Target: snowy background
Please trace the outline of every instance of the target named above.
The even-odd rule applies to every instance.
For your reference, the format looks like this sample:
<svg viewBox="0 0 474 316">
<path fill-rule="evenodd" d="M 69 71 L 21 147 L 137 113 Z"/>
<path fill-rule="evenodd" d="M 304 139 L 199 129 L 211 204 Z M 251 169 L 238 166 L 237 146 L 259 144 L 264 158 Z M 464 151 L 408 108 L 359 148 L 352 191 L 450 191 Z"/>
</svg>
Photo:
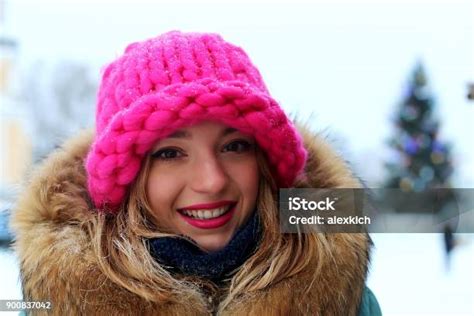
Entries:
<svg viewBox="0 0 474 316">
<path fill-rule="evenodd" d="M 24 102 L 14 110 L 21 117 L 37 148 L 49 148 L 46 142 L 56 136 L 57 142 L 78 128 L 92 125 L 93 102 L 88 99 L 70 103 L 69 114 L 72 120 L 60 120 L 61 112 L 49 102 L 45 87 L 52 82 L 69 80 L 66 75 L 73 74 L 93 91 L 98 80 L 101 67 L 119 55 L 127 43 L 148 38 L 172 29 L 219 32 L 227 40 L 244 47 L 261 72 L 273 96 L 288 111 L 309 119 L 315 130 L 324 131 L 364 179 L 375 188 L 385 176 L 383 165 L 390 153 L 385 143 L 393 131 L 391 119 L 402 96 L 404 85 L 415 63 L 420 59 L 424 62 L 431 87 L 436 98 L 437 113 L 442 124 L 440 138 L 454 144 L 452 155 L 455 160 L 454 186 L 461 188 L 474 188 L 474 149 L 472 145 L 474 104 L 466 99 L 466 85 L 474 80 L 474 1 L 448 1 L 408 0 L 386 1 L 245 1 L 230 1 L 225 3 L 214 1 L 181 1 L 153 3 L 149 1 L 6 1 L 2 32 L 17 40 L 15 84 Z M 372 234 L 375 246 L 368 284 L 377 296 L 384 315 L 474 315 L 474 234 L 464 234 L 457 237 L 461 244 L 453 250 L 449 270 L 446 266 L 441 234 Z M 0 250 L 0 299 L 19 299 L 18 266 L 13 255 L 5 250 Z M 35 126 L 42 113 L 48 113 L 43 119 L 46 125 L 64 130 L 63 134 L 46 134 L 40 138 Z M 27 101 L 33 99 L 47 108 L 29 109 Z"/>
<path fill-rule="evenodd" d="M 468 135 L 474 135 L 474 105 L 466 100 L 466 84 L 474 80 L 474 7 L 472 1 L 430 1 L 426 0 L 294 2 L 269 1 L 193 2 L 177 1 L 154 4 L 150 1 L 25 1 L 19 0 L 10 2 L 9 13 L 10 28 L 20 44 L 19 54 L 20 68 L 28 69 L 30 64 L 38 60 L 52 64 L 62 60 L 81 61 L 91 66 L 91 73 L 97 77 L 101 66 L 112 60 L 122 52 L 127 43 L 148 38 L 172 29 L 188 31 L 216 31 L 228 40 L 244 47 L 260 70 L 272 94 L 288 112 L 298 113 L 302 118 L 310 117 L 315 130 L 326 130 L 366 179 L 377 182 L 383 172 L 383 163 L 388 154 L 384 143 L 392 132 L 391 117 L 402 96 L 406 80 L 418 59 L 422 59 L 437 102 L 438 114 L 442 118 L 441 139 L 456 142 L 453 153 L 457 166 L 455 177 L 457 187 L 472 187 L 474 183 L 474 148 Z M 90 109 L 86 108 L 84 112 L 88 118 Z"/>
</svg>

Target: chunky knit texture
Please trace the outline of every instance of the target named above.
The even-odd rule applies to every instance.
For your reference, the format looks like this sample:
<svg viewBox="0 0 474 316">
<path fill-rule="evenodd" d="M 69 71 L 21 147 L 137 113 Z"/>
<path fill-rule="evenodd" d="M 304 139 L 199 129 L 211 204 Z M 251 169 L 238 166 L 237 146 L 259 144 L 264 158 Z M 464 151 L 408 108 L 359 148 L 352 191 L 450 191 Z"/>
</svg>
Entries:
<svg viewBox="0 0 474 316">
<path fill-rule="evenodd" d="M 275 176 L 280 187 L 290 187 L 303 168 L 307 155 L 300 136 L 277 102 L 271 98 L 259 72 L 242 49 L 226 42 L 218 34 L 196 33 L 184 33 L 173 31 L 151 39 L 128 45 L 124 54 L 105 68 L 98 94 L 96 117 L 96 137 L 87 158 L 88 190 L 97 209 L 107 212 L 115 212 L 123 201 L 131 184 L 138 174 L 143 158 L 156 142 L 180 128 L 192 125 L 203 120 L 215 120 L 253 136 L 266 154 L 275 172 Z"/>
</svg>

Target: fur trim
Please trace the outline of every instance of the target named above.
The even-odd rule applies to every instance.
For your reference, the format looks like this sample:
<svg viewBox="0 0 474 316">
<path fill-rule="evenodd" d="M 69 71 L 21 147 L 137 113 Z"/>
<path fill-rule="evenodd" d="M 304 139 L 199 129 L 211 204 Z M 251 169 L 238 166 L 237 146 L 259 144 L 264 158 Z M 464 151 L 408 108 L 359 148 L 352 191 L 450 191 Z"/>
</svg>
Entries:
<svg viewBox="0 0 474 316">
<path fill-rule="evenodd" d="M 25 300 L 52 301 L 54 314 L 111 314 L 115 315 L 142 314 L 181 315 L 205 315 L 210 312 L 206 295 L 202 292 L 181 299 L 179 304 L 163 304 L 151 303 L 111 282 L 101 271 L 91 249 L 91 242 L 83 224 L 96 214 L 87 191 L 84 161 L 93 138 L 93 132 L 84 132 L 51 155 L 33 175 L 30 182 L 20 198 L 12 216 L 12 227 L 16 234 L 15 249 L 18 256 Z M 363 291 L 369 261 L 370 239 L 367 234 L 327 234 L 320 236 L 326 240 L 333 252 L 333 260 L 327 259 L 322 264 L 322 272 L 313 284 L 308 285 L 307 281 L 313 272 L 309 269 L 273 285 L 269 288 L 230 304 L 226 310 L 222 311 L 222 315 L 356 315 Z M 323 188 L 338 187 L 345 188 L 361 186 L 360 182 L 355 178 L 344 161 L 338 156 L 322 138 L 309 131 L 307 127 L 301 126 L 300 131 L 309 154 L 304 176 L 295 186 Z"/>
</svg>

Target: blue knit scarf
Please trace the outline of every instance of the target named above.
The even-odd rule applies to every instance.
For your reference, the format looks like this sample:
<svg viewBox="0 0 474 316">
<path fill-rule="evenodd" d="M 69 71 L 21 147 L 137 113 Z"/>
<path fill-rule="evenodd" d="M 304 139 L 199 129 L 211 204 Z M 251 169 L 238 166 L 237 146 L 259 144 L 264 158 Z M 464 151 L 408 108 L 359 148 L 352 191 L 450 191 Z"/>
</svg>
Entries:
<svg viewBox="0 0 474 316">
<path fill-rule="evenodd" d="M 208 253 L 202 250 L 197 246 L 188 238 L 183 236 L 179 237 L 164 237 L 149 239 L 148 241 L 151 255 L 169 271 L 206 278 L 218 283 L 225 278 L 230 276 L 230 272 L 242 265 L 253 253 L 256 249 L 260 240 L 262 231 L 260 219 L 257 211 L 255 211 L 244 225 L 240 227 L 231 240 L 224 248 L 218 251 Z"/>
</svg>

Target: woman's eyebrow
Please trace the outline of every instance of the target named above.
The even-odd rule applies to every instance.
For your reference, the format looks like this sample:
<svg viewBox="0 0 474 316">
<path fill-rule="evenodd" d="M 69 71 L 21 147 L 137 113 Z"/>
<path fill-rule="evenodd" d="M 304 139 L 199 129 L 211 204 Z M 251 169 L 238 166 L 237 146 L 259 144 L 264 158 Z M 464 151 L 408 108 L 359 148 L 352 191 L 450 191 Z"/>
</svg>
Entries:
<svg viewBox="0 0 474 316">
<path fill-rule="evenodd" d="M 237 129 L 229 127 L 230 128 L 226 128 L 222 133 L 222 136 L 225 136 L 233 133 L 238 131 Z"/>
<path fill-rule="evenodd" d="M 185 130 L 181 130 L 177 131 L 168 136 L 167 138 L 187 138 L 191 137 L 190 133 Z M 225 129 L 224 129 L 222 133 L 222 136 L 225 136 L 233 133 L 238 131 L 238 130 L 234 128 L 229 127 Z"/>
<path fill-rule="evenodd" d="M 181 130 L 179 131 L 177 131 L 168 136 L 167 138 L 189 138 L 190 136 L 190 135 L 187 131 Z"/>
</svg>

